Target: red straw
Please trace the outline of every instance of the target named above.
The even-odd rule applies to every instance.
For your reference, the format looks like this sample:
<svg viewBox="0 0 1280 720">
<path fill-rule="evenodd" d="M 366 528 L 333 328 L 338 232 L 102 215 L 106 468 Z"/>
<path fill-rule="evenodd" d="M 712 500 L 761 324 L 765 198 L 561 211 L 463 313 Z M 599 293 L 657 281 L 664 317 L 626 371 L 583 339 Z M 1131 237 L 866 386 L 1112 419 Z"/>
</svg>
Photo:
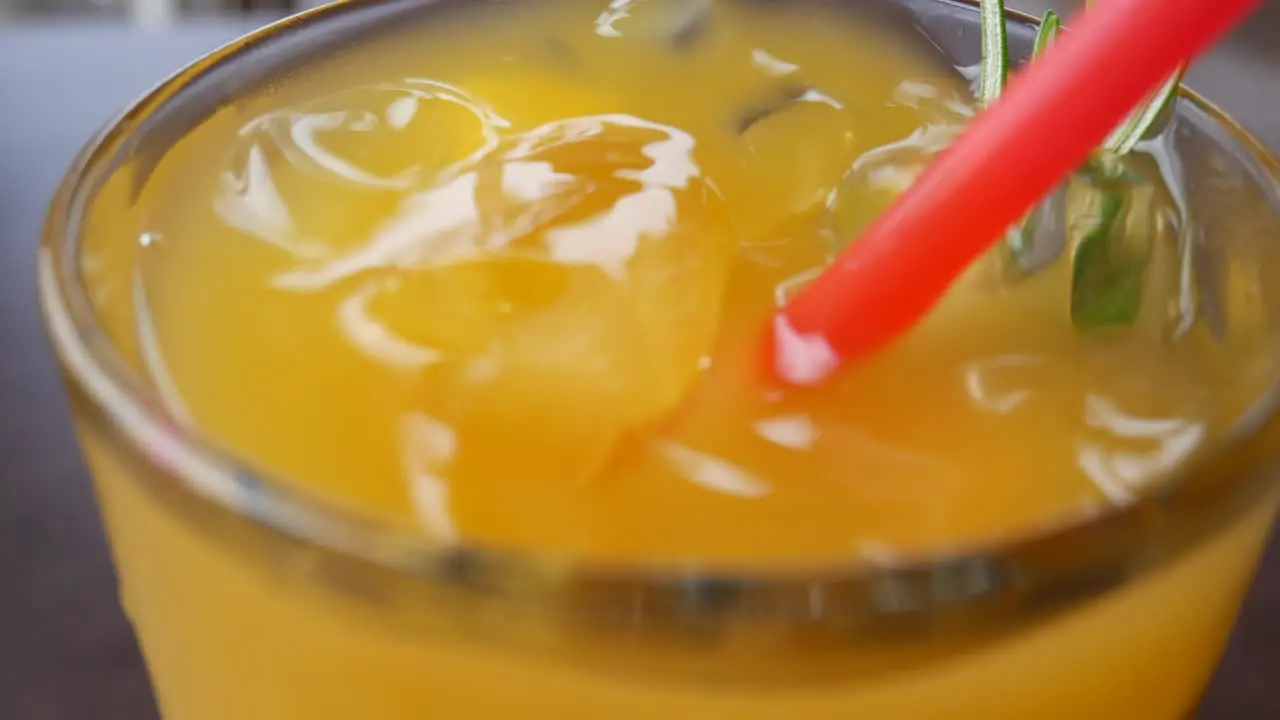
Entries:
<svg viewBox="0 0 1280 720">
<path fill-rule="evenodd" d="M 1178 66 L 1199 54 L 1259 4 L 1262 0 L 1105 0 L 1081 14 L 1043 56 L 1013 79 L 1005 93 L 967 129 L 875 223 L 812 283 L 799 292 L 775 318 L 771 350 L 775 371 L 782 380 L 796 384 L 817 384 L 841 364 L 877 350 L 914 326 L 945 293 L 958 276 L 1094 150 L 1108 134 Z"/>
</svg>

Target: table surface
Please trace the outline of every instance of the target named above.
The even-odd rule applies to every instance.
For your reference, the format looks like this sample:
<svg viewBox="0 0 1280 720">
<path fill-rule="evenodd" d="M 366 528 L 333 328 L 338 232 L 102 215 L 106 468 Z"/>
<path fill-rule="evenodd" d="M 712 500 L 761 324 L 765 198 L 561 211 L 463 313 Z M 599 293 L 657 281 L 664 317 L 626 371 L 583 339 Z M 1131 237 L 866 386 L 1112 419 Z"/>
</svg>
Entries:
<svg viewBox="0 0 1280 720">
<path fill-rule="evenodd" d="M 108 116 L 174 69 L 256 25 L 247 21 L 183 25 L 157 35 L 117 26 L 31 26 L 0 29 L 0 718 L 11 720 L 154 720 L 156 716 L 146 677 L 131 632 L 117 605 L 114 582 L 85 469 L 71 433 L 56 370 L 43 335 L 35 302 L 34 257 L 40 219 L 57 179 L 78 148 Z M 1205 720 L 1277 720 L 1280 710 L 1280 544 L 1276 542 L 1262 570 L 1201 714 Z M 1266 26 L 1242 33 L 1196 68 L 1190 81 L 1249 125 L 1274 148 L 1280 148 L 1280 47 L 1266 39 L 1280 37 L 1280 19 L 1273 13 Z"/>
</svg>

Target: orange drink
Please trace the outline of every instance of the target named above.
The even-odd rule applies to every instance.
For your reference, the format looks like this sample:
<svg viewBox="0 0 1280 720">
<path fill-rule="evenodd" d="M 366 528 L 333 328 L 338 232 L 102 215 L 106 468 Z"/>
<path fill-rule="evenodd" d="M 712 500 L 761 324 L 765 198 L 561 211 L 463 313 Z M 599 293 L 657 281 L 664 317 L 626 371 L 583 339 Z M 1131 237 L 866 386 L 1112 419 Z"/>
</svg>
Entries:
<svg viewBox="0 0 1280 720">
<path fill-rule="evenodd" d="M 761 372 L 760 335 L 772 312 L 917 175 L 976 112 L 968 71 L 977 45 L 974 8 L 937 0 L 825 3 L 573 0 L 565 3 L 347 2 L 307 14 L 221 50 L 162 85 L 86 151 L 55 203 L 40 269 L 45 317 L 72 391 L 75 420 L 94 475 L 123 588 L 167 720 L 879 718 L 1180 720 L 1191 711 L 1220 654 L 1280 502 L 1270 466 L 1280 298 L 1265 274 L 1280 254 L 1275 165 L 1255 143 L 1190 94 L 1139 152 L 1080 172 L 1001 250 L 977 263 L 912 335 L 818 388 L 781 387 Z M 1014 45 L 1027 45 L 1032 27 L 1011 18 Z"/>
</svg>

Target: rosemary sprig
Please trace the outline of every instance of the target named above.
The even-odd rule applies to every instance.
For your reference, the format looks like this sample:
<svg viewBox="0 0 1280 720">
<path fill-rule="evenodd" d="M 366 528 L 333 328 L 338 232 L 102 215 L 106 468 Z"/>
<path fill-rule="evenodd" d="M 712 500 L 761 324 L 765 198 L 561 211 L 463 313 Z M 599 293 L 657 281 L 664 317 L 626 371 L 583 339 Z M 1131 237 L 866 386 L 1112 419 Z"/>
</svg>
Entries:
<svg viewBox="0 0 1280 720">
<path fill-rule="evenodd" d="M 1060 18 L 1058 14 L 1050 10 L 1045 12 L 1040 22 L 1033 44 L 1032 59 L 1039 57 L 1055 40 L 1060 29 Z"/>
<path fill-rule="evenodd" d="M 1175 97 L 1185 70 L 1185 67 L 1179 69 L 1168 79 L 1113 132 L 1104 143 L 1104 148 L 1119 155 L 1124 155 L 1132 151 L 1141 140 L 1154 134 L 1158 128 L 1158 124 Z M 1092 4 L 1093 0 L 1086 0 L 1087 5 Z"/>
<path fill-rule="evenodd" d="M 980 0 L 982 59 L 979 78 L 978 97 L 983 104 L 990 104 L 1002 93 L 1007 81 L 1009 62 L 1005 16 L 1005 6 L 1003 0 Z"/>
<path fill-rule="evenodd" d="M 1142 299 L 1145 273 L 1149 258 L 1138 257 L 1122 248 L 1125 227 L 1116 214 L 1101 212 L 1096 225 L 1078 242 L 1073 258 L 1073 275 L 1071 311 L 1073 324 L 1084 330 L 1133 325 L 1137 320 Z M 1134 110 L 1104 142 L 1103 151 L 1097 154 L 1105 174 L 1114 177 L 1122 170 L 1121 158 L 1134 150 L 1140 141 L 1159 132 L 1160 123 L 1177 94 L 1183 72 L 1180 68 L 1142 104 Z M 1114 195 L 1103 193 L 1102 210 L 1117 205 L 1124 206 L 1123 200 Z M 1183 283 L 1184 290 L 1195 285 Z"/>
<path fill-rule="evenodd" d="M 1175 97 L 1182 74 L 1180 70 L 1128 117 L 1111 135 L 1082 171 L 1096 181 L 1086 183 L 1093 196 L 1087 203 L 1098 209 L 1094 222 L 1075 245 L 1072 258 L 1071 318 L 1080 330 L 1102 329 L 1134 324 L 1137 318 L 1142 298 L 1147 260 L 1131 248 L 1122 248 L 1128 200 L 1118 187 L 1127 173 L 1121 157 L 1133 150 L 1141 140 L 1154 134 Z M 1003 90 L 1008 76 L 1009 62 L 1003 0 L 980 0 L 983 54 L 978 87 L 978 98 L 984 105 L 994 101 Z M 1055 41 L 1062 23 L 1056 13 L 1049 11 L 1042 17 L 1033 46 L 1032 61 Z M 1034 212 L 1009 233 L 1008 244 L 1015 257 L 1021 258 L 1028 250 L 1035 229 Z"/>
<path fill-rule="evenodd" d="M 1151 135 L 1156 128 L 1175 98 L 1184 71 L 1180 69 L 1172 76 L 1141 106 L 1113 131 L 1104 144 L 1105 148 L 1119 155 L 1124 155 L 1132 151 L 1140 141 Z"/>
</svg>

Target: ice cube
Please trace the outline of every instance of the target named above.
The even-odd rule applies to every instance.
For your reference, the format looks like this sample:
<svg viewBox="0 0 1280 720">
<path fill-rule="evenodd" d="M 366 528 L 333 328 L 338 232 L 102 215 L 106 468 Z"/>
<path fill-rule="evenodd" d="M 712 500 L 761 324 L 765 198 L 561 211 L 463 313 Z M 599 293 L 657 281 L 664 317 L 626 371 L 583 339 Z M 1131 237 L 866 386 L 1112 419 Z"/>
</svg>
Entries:
<svg viewBox="0 0 1280 720">
<path fill-rule="evenodd" d="M 827 199 L 830 226 L 836 235 L 845 241 L 851 240 L 917 179 L 934 157 L 951 144 L 972 117 L 973 107 L 956 96 L 953 90 L 926 82 L 903 81 L 894 91 L 893 105 L 909 109 L 917 124 L 907 135 L 861 152 L 848 166 L 848 171 Z"/>
<path fill-rule="evenodd" d="M 422 191 L 405 201 L 365 244 L 344 255 L 301 267 L 281 279 L 281 286 L 305 292 L 355 280 L 369 296 L 366 312 L 381 331 L 434 355 L 423 371 L 433 412 L 441 412 L 452 421 L 554 435 L 558 426 L 614 436 L 660 418 L 679 402 L 713 342 L 734 244 L 726 212 L 693 159 L 694 139 L 679 130 L 624 115 L 604 115 L 561 120 L 515 136 L 447 182 Z"/>
<path fill-rule="evenodd" d="M 393 209 L 404 192 L 463 160 L 495 146 L 504 121 L 483 104 L 456 87 L 430 81 L 407 81 L 398 84 L 364 87 L 338 93 L 302 106 L 293 106 L 262 115 L 242 127 L 215 192 L 214 209 L 222 222 L 299 257 L 316 257 L 341 248 L 371 232 L 378 220 Z"/>
<path fill-rule="evenodd" d="M 853 115 L 839 100 L 811 87 L 787 84 L 776 89 L 775 94 L 746 109 L 734 122 L 735 139 L 730 148 L 732 167 L 717 168 L 716 182 L 737 211 L 739 232 L 747 237 L 767 236 L 795 214 L 820 209 L 833 189 L 841 180 L 856 157 L 856 138 Z"/>
</svg>

